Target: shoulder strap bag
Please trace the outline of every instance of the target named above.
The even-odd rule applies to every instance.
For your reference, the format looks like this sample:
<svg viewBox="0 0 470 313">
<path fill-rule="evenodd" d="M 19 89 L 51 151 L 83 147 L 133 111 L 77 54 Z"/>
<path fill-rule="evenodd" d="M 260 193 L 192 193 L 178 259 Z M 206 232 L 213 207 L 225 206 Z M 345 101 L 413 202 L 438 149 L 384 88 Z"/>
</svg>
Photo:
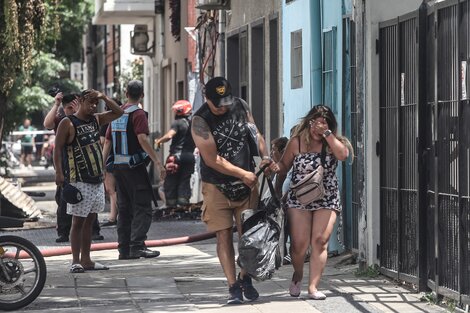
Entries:
<svg viewBox="0 0 470 313">
<path fill-rule="evenodd" d="M 291 185 L 291 190 L 293 191 L 298 201 L 304 206 L 308 205 L 323 198 L 325 193 L 324 188 L 323 179 L 325 163 L 326 153 L 326 148 L 324 143 L 323 145 L 321 155 L 321 164 L 315 170 L 308 174 L 301 180 L 295 184 Z M 300 152 L 300 137 L 299 139 L 299 154 Z"/>
</svg>

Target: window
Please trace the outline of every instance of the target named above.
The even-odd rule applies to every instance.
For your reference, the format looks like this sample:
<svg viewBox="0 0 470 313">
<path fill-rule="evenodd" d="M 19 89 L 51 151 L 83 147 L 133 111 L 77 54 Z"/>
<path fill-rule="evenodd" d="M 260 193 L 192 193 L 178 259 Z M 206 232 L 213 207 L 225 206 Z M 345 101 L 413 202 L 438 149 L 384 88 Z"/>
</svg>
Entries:
<svg viewBox="0 0 470 313">
<path fill-rule="evenodd" d="M 239 40 L 240 54 L 240 97 L 245 100 L 248 100 L 248 78 L 249 80 L 248 73 L 249 75 L 248 68 L 248 42 L 247 31 L 245 31 L 240 34 Z"/>
<path fill-rule="evenodd" d="M 336 96 L 336 82 L 335 78 L 336 68 L 335 60 L 336 52 L 336 26 L 331 28 L 323 31 L 322 71 L 322 83 L 323 81 L 322 100 L 323 104 L 324 104 L 334 108 Z"/>
<path fill-rule="evenodd" d="M 240 81 L 243 85 L 248 83 L 248 43 L 247 32 L 242 32 L 240 35 Z"/>
<path fill-rule="evenodd" d="M 291 89 L 295 89 L 302 88 L 303 84 L 302 78 L 302 30 L 298 30 L 291 33 Z"/>
</svg>

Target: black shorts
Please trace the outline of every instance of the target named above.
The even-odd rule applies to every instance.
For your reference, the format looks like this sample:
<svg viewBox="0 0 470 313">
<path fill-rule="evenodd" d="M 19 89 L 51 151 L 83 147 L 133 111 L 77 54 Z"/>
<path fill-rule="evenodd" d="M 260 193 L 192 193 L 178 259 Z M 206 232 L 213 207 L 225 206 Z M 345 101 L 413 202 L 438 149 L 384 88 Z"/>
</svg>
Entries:
<svg viewBox="0 0 470 313">
<path fill-rule="evenodd" d="M 21 153 L 25 155 L 28 155 L 33 153 L 33 146 L 29 146 L 23 145 L 21 147 Z"/>
</svg>

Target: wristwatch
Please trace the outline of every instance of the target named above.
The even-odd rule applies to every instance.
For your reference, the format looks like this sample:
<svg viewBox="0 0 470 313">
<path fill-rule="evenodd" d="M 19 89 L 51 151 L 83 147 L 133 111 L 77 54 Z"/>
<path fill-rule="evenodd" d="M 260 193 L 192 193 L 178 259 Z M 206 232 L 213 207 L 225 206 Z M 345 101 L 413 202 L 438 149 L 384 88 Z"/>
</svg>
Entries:
<svg viewBox="0 0 470 313">
<path fill-rule="evenodd" d="M 323 136 L 325 138 L 326 138 L 332 134 L 332 131 L 328 129 L 324 131 Z"/>
</svg>

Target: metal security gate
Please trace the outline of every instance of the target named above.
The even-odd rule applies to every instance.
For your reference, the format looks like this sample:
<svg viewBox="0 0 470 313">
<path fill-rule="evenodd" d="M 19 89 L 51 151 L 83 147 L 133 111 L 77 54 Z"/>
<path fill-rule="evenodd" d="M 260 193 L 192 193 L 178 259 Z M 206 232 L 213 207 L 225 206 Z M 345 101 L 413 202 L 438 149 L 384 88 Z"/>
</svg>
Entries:
<svg viewBox="0 0 470 313">
<path fill-rule="evenodd" d="M 380 25 L 380 113 L 380 159 L 381 177 L 380 188 L 381 210 L 381 233 L 380 256 L 382 270 L 390 276 L 417 284 L 417 267 L 418 253 L 416 227 L 418 201 L 418 179 L 416 145 L 417 131 L 417 109 L 418 91 L 417 70 L 418 48 L 416 35 L 417 23 L 417 12 L 406 15 Z"/>
<path fill-rule="evenodd" d="M 430 185 L 434 191 L 433 196 L 433 207 L 434 218 L 428 227 L 434 235 L 434 250 L 435 262 L 431 259 L 428 265 L 434 275 L 429 277 L 428 285 L 438 293 L 458 300 L 464 303 L 470 303 L 470 254 L 470 179 L 469 175 L 470 153 L 470 122 L 469 82 L 467 77 L 470 61 L 470 1 L 452 1 L 436 4 L 429 18 L 434 19 L 435 31 L 433 44 L 435 59 L 429 61 L 434 64 L 434 88 L 430 88 L 429 93 L 434 93 L 434 104 L 432 113 L 434 117 L 433 134 L 435 142 L 435 153 L 436 161 L 434 174 L 431 178 Z"/>
<path fill-rule="evenodd" d="M 420 10 L 380 24 L 380 134 L 381 182 L 381 230 L 380 261 L 383 272 L 393 277 L 417 284 L 422 289 L 427 286 L 439 294 L 455 299 L 464 304 L 470 304 L 470 93 L 470 83 L 468 77 L 470 66 L 470 0 L 450 0 L 437 3 L 432 7 L 422 6 Z"/>
</svg>

